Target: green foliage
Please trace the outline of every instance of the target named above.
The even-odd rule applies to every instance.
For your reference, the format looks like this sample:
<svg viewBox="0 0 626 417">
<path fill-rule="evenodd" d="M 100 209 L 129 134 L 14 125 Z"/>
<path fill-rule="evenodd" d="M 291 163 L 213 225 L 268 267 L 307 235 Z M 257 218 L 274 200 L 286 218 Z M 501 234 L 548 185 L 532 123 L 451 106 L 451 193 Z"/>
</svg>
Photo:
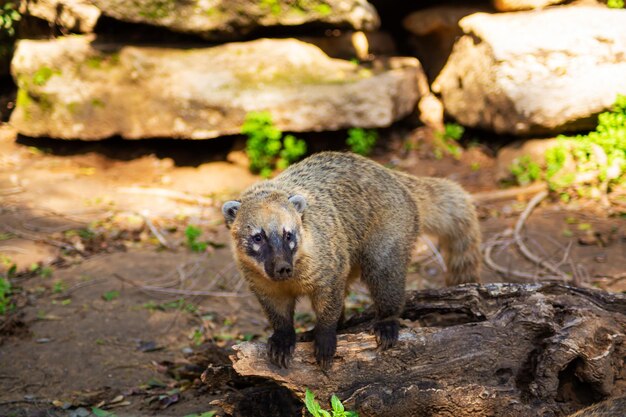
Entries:
<svg viewBox="0 0 626 417">
<path fill-rule="evenodd" d="M 202 252 L 206 251 L 208 244 L 205 242 L 200 242 L 197 240 L 200 236 L 202 232 L 197 226 L 190 225 L 185 229 L 185 233 L 187 245 L 192 251 L 197 252 Z"/>
<path fill-rule="evenodd" d="M 7 278 L 0 276 L 0 314 L 5 314 L 10 305 L 11 284 Z"/>
<path fill-rule="evenodd" d="M 190 414 L 183 416 L 186 417 L 212 417 L 216 414 L 215 413 L 214 411 L 206 411 L 208 412 Z"/>
<path fill-rule="evenodd" d="M 346 143 L 352 152 L 362 155 L 369 155 L 374 147 L 378 139 L 378 132 L 373 129 L 352 128 L 348 130 L 348 136 Z"/>
<path fill-rule="evenodd" d="M 610 8 L 624 8 L 625 2 L 624 4 L 624 0 L 608 0 L 607 2 L 607 6 Z"/>
<path fill-rule="evenodd" d="M 115 290 L 110 290 L 112 291 L 108 291 L 103 294 L 102 297 L 105 301 L 111 301 L 119 297 L 120 294 L 119 291 Z"/>
<path fill-rule="evenodd" d="M 91 411 L 94 416 L 99 417 L 116 417 L 116 414 L 113 413 L 97 407 L 92 407 Z"/>
<path fill-rule="evenodd" d="M 518 184 L 522 185 L 526 185 L 540 178 L 541 170 L 540 165 L 535 162 L 531 160 L 530 156 L 525 155 L 515 159 L 512 164 L 509 168 L 511 172 L 515 177 Z"/>
<path fill-rule="evenodd" d="M 65 289 L 65 285 L 63 281 L 58 281 L 53 284 L 53 288 L 52 290 L 54 294 L 58 294 L 62 293 Z"/>
<path fill-rule="evenodd" d="M 306 389 L 305 398 L 305 405 L 310 414 L 314 417 L 358 417 L 358 413 L 351 411 L 346 411 L 343 405 L 337 396 L 333 395 L 331 399 L 332 414 L 326 410 L 322 409 L 319 403 L 315 398 L 313 393 L 308 389 Z"/>
<path fill-rule="evenodd" d="M 598 118 L 598 124 L 595 130 L 585 135 L 578 135 L 573 137 L 559 136 L 560 143 L 546 152 L 546 177 L 552 189 L 557 189 L 567 187 L 574 181 L 576 174 L 588 172 L 597 172 L 599 181 L 608 185 L 625 181 L 626 170 L 626 95 L 618 95 L 611 111 L 601 113 Z"/>
<path fill-rule="evenodd" d="M 521 158 L 510 167 L 512 173 L 520 184 L 541 178 L 547 181 L 551 189 L 560 193 L 562 199 L 570 199 L 570 195 L 566 193 L 569 187 L 576 182 L 580 182 L 576 192 L 579 196 L 591 195 L 588 187 L 601 187 L 603 192 L 609 192 L 612 185 L 626 182 L 626 95 L 618 95 L 612 109 L 599 115 L 597 129 L 587 134 L 570 137 L 562 135 L 558 137 L 558 143 L 545 151 L 545 167 L 540 167 L 527 156 Z"/>
<path fill-rule="evenodd" d="M 439 149 L 435 149 L 435 157 L 440 160 L 443 155 L 442 150 L 456 158 L 460 158 L 462 152 L 460 147 L 457 142 L 463 135 L 465 131 L 464 127 L 456 123 L 446 123 L 443 132 L 440 131 L 436 132 L 436 137 L 439 141 Z"/>
<path fill-rule="evenodd" d="M 1 6 L 0 7 L 0 60 L 12 53 L 16 32 L 16 26 L 21 17 L 18 11 L 18 5 L 14 2 L 8 2 Z"/>
<path fill-rule="evenodd" d="M 257 173 L 266 178 L 271 176 L 272 172 L 275 168 L 284 169 L 292 163 L 297 161 L 305 154 L 307 149 L 305 141 L 297 138 L 291 135 L 286 135 L 283 139 L 283 134 L 281 130 L 274 126 L 270 112 L 251 112 L 246 115 L 245 121 L 240 132 L 248 137 L 246 144 L 246 152 L 249 158 L 250 170 Z"/>
</svg>

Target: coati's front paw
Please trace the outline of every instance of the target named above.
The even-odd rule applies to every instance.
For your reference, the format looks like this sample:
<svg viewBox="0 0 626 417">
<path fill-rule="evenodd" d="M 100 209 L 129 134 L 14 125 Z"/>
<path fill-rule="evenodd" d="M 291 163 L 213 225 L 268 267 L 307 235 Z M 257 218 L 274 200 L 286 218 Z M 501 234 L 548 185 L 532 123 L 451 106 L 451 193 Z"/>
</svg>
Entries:
<svg viewBox="0 0 626 417">
<path fill-rule="evenodd" d="M 271 362 L 275 365 L 279 367 L 287 368 L 291 359 L 291 357 L 295 349 L 296 341 L 296 335 L 294 330 L 289 331 L 276 331 L 268 340 L 268 355 Z"/>
<path fill-rule="evenodd" d="M 315 337 L 314 346 L 316 361 L 323 370 L 329 369 L 336 351 L 337 342 L 336 331 L 315 331 Z"/>
<path fill-rule="evenodd" d="M 384 350 L 388 349 L 394 346 L 398 339 L 399 335 L 399 323 L 397 319 L 387 319 L 376 322 L 374 325 L 374 331 L 377 341 L 378 345 Z"/>
</svg>

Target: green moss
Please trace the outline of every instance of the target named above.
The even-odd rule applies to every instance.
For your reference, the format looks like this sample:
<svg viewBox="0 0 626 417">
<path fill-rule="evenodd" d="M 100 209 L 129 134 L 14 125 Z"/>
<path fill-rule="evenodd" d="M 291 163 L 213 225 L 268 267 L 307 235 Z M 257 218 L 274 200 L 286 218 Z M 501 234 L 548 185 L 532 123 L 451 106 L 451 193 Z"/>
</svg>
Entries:
<svg viewBox="0 0 626 417">
<path fill-rule="evenodd" d="M 315 6 L 314 10 L 321 15 L 324 16 L 330 15 L 332 11 L 332 8 L 327 4 L 317 4 L 319 5 Z"/>
<path fill-rule="evenodd" d="M 115 53 L 108 55 L 95 55 L 88 58 L 83 62 L 88 67 L 92 69 L 103 70 L 119 64 L 120 60 L 120 56 L 119 53 Z"/>
<path fill-rule="evenodd" d="M 77 102 L 71 102 L 67 104 L 67 110 L 68 110 L 70 114 L 75 115 L 77 114 L 80 108 L 80 104 Z"/>
<path fill-rule="evenodd" d="M 100 69 L 101 67 L 102 62 L 102 58 L 98 56 L 94 57 L 92 57 L 88 58 L 85 62 L 88 67 L 94 69 Z"/>
<path fill-rule="evenodd" d="M 261 0 L 261 6 L 266 9 L 270 11 L 272 15 L 278 15 L 282 12 L 282 8 L 280 2 L 280 0 Z"/>
<path fill-rule="evenodd" d="M 105 103 L 103 100 L 96 98 L 95 98 L 91 100 L 91 102 L 92 106 L 96 108 L 103 108 L 105 107 Z"/>
<path fill-rule="evenodd" d="M 139 11 L 139 15 L 152 20 L 156 20 L 164 18 L 171 14 L 174 11 L 176 4 L 175 0 L 151 0 L 153 1 L 146 2 L 143 6 Z"/>
<path fill-rule="evenodd" d="M 356 65 L 353 69 L 336 70 L 331 72 L 323 71 L 318 68 L 314 68 L 297 66 L 289 66 L 287 65 L 272 71 L 266 71 L 263 65 L 256 65 L 258 66 L 239 70 L 234 72 L 235 76 L 239 83 L 239 88 L 257 88 L 264 85 L 279 86 L 290 86 L 323 84 L 328 85 L 339 85 L 353 82 L 371 77 L 373 74 L 370 70 L 357 67 Z"/>
<path fill-rule="evenodd" d="M 24 109 L 28 108 L 31 102 L 31 99 L 27 91 L 23 88 L 19 88 L 17 93 L 16 102 L 16 106 Z"/>
<path fill-rule="evenodd" d="M 42 66 L 34 73 L 32 77 L 32 81 L 34 85 L 41 86 L 45 85 L 52 76 L 61 74 L 61 70 L 55 70 L 47 66 Z"/>
</svg>

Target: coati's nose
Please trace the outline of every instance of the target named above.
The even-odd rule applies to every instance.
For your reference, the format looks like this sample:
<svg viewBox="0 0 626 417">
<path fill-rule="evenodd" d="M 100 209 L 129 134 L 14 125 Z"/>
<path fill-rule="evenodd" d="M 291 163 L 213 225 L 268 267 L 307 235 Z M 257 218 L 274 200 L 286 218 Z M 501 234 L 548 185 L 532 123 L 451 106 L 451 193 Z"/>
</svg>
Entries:
<svg viewBox="0 0 626 417">
<path fill-rule="evenodd" d="M 292 275 L 292 268 L 290 264 L 286 262 L 280 262 L 276 264 L 274 271 L 275 276 L 279 278 L 290 278 Z"/>
</svg>

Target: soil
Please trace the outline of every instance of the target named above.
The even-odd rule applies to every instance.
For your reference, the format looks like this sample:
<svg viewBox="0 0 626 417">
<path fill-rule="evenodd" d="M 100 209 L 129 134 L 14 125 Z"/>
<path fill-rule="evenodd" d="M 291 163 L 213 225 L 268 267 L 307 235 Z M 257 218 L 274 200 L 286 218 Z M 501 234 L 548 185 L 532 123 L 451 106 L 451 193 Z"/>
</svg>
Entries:
<svg viewBox="0 0 626 417">
<path fill-rule="evenodd" d="M 11 277 L 13 295 L 8 313 L 0 317 L 0 416 L 88 415 L 93 406 L 120 415 L 182 416 L 219 409 L 210 402 L 241 393 L 246 381 L 204 384 L 199 379 L 206 366 L 227 363 L 231 346 L 241 340 L 266 339 L 270 329 L 258 305 L 235 270 L 229 247 L 229 238 L 220 216 L 220 203 L 259 179 L 248 172 L 239 138 L 204 141 L 108 141 L 89 143 L 18 138 L 10 126 L 0 126 L 0 272 Z M 609 214 L 594 201 L 567 203 L 549 199 L 533 212 L 526 226 L 527 243 L 538 255 L 562 263 L 576 285 L 594 286 L 613 291 L 626 291 L 626 218 Z M 458 160 L 446 154 L 436 159 L 431 131 L 421 129 L 387 133 L 371 158 L 417 175 L 433 175 L 455 179 L 472 192 L 496 191 L 494 151 L 482 146 L 469 146 Z M 515 225 L 530 196 L 521 195 L 516 199 L 478 205 L 485 242 Z M 442 267 L 422 239 L 416 251 L 408 280 L 410 290 L 443 286 Z M 494 260 L 508 268 L 539 274 L 536 269 L 518 254 L 510 238 L 504 237 L 494 251 Z M 369 304 L 365 289 L 357 285 L 348 298 L 348 310 L 359 311 Z M 297 324 L 299 332 L 312 327 L 311 308 L 304 302 L 298 307 Z M 516 280 L 485 268 L 483 279 L 487 282 Z M 184 231 L 191 225 L 202 230 L 195 249 Z"/>
</svg>

